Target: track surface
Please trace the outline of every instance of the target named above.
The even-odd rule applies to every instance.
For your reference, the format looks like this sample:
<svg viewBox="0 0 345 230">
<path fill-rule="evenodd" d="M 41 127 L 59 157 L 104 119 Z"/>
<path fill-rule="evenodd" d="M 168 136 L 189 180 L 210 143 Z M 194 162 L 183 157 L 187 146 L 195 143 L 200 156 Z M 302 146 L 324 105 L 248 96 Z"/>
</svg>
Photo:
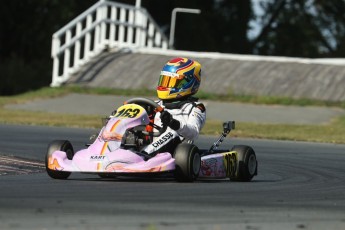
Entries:
<svg viewBox="0 0 345 230">
<path fill-rule="evenodd" d="M 345 229 L 345 146 L 341 145 L 275 141 L 227 139 L 222 147 L 229 148 L 234 144 L 242 144 L 251 145 L 256 151 L 259 163 L 259 175 L 250 183 L 231 182 L 224 180 L 199 181 L 195 183 L 178 183 L 169 179 L 142 179 L 137 178 L 106 180 L 93 175 L 81 174 L 73 174 L 69 180 L 52 180 L 44 173 L 23 173 L 19 175 L 0 175 L 0 229 Z M 47 145 L 52 139 L 70 139 L 77 149 L 81 148 L 93 130 L 22 126 L 0 125 L 0 155 L 13 156 L 28 159 L 31 164 L 36 163 L 36 171 L 43 171 L 38 165 L 42 165 Z M 202 136 L 197 144 L 204 149 L 213 143 L 214 138 Z M 25 162 L 23 168 L 30 167 Z"/>
</svg>

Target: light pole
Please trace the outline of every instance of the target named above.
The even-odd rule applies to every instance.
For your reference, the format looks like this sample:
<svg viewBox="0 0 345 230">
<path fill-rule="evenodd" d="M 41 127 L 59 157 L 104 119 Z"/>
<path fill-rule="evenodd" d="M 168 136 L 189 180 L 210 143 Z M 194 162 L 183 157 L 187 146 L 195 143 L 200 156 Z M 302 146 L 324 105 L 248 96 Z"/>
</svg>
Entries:
<svg viewBox="0 0 345 230">
<path fill-rule="evenodd" d="M 198 9 L 180 8 L 174 8 L 172 12 L 171 21 L 170 31 L 169 42 L 169 47 L 172 48 L 174 44 L 174 38 L 175 28 L 176 16 L 177 12 L 188 13 L 200 14 L 202 10 Z"/>
</svg>

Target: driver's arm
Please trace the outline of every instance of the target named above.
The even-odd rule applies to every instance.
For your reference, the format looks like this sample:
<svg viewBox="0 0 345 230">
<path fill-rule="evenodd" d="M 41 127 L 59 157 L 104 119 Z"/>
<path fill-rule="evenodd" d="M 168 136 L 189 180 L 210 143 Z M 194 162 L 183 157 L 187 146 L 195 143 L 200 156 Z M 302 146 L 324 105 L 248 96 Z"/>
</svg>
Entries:
<svg viewBox="0 0 345 230">
<path fill-rule="evenodd" d="M 163 124 L 165 124 L 176 131 L 180 135 L 187 139 L 192 140 L 198 137 L 201 130 L 204 125 L 206 118 L 206 111 L 204 106 L 201 103 L 194 107 L 191 103 L 188 107 L 182 109 L 180 114 L 171 115 L 169 112 L 165 111 L 159 116 Z"/>
<path fill-rule="evenodd" d="M 196 139 L 205 123 L 206 119 L 206 110 L 203 104 L 198 104 L 197 106 L 192 109 L 191 113 L 187 117 L 185 116 L 179 117 L 180 127 L 177 131 L 179 135 L 180 135 L 187 139 L 192 140 Z"/>
</svg>

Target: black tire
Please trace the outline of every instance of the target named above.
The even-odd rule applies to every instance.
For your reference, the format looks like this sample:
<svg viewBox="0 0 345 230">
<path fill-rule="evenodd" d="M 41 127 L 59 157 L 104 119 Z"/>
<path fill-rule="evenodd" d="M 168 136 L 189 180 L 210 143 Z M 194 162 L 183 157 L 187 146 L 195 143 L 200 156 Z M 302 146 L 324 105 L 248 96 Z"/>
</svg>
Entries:
<svg viewBox="0 0 345 230">
<path fill-rule="evenodd" d="M 85 144 L 87 147 L 93 144 L 97 139 L 99 135 L 100 134 L 94 134 L 90 136 L 89 139 L 89 143 Z"/>
<path fill-rule="evenodd" d="M 258 165 L 256 155 L 254 150 L 249 146 L 241 145 L 237 145 L 232 148 L 231 151 L 236 151 L 237 153 L 237 164 L 236 171 L 230 175 L 230 180 L 235 181 L 241 181 L 246 182 L 251 181 L 254 176 L 257 175 L 257 171 Z"/>
<path fill-rule="evenodd" d="M 93 144 L 96 140 L 97 139 L 99 134 L 94 134 L 90 136 L 89 140 L 90 144 Z"/>
<path fill-rule="evenodd" d="M 65 140 L 54 140 L 56 141 L 52 141 L 48 146 L 48 148 L 46 156 L 45 161 L 46 170 L 48 174 L 51 178 L 58 179 L 66 179 L 70 176 L 71 172 L 59 171 L 53 170 L 48 168 L 48 160 L 54 151 L 58 150 L 66 152 L 67 156 L 68 159 L 71 160 L 73 159 L 74 153 L 73 147 L 71 143 L 69 141 Z"/>
<path fill-rule="evenodd" d="M 199 149 L 194 145 L 186 143 L 180 143 L 175 150 L 174 154 L 175 164 L 175 177 L 177 181 L 184 182 L 192 182 L 197 179 L 200 170 L 201 164 L 201 158 L 199 153 Z"/>
</svg>

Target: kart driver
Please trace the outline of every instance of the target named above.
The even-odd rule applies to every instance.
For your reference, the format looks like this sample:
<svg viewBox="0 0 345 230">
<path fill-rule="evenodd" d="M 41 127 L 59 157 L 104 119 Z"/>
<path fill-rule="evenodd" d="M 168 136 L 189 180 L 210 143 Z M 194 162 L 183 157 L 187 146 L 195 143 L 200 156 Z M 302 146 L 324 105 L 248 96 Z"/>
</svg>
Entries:
<svg viewBox="0 0 345 230">
<path fill-rule="evenodd" d="M 165 109 L 163 113 L 157 112 L 154 117 L 154 124 L 161 126 L 166 125 L 167 129 L 158 137 L 154 139 L 152 143 L 145 147 L 142 151 L 147 154 L 155 154 L 159 152 L 169 152 L 173 154 L 176 145 L 183 141 L 193 142 L 198 137 L 199 133 L 204 125 L 206 118 L 206 112 L 205 107 L 202 103 L 198 102 L 198 98 L 192 96 L 198 91 L 201 80 L 201 65 L 196 61 L 186 58 L 181 58 L 180 57 L 168 61 L 164 66 L 161 72 L 157 88 L 157 95 L 160 100 L 156 102 Z"/>
</svg>

